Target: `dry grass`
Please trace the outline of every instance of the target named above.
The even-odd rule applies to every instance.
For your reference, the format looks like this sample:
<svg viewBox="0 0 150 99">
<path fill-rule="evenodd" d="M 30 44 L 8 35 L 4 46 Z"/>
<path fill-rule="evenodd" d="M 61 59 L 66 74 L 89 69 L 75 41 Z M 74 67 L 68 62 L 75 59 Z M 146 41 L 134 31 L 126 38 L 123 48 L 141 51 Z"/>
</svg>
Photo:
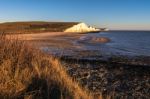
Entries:
<svg viewBox="0 0 150 99">
<path fill-rule="evenodd" d="M 27 44 L 21 41 L 16 40 L 6 39 L 5 36 L 1 35 L 0 38 L 0 99 L 15 98 L 36 99 L 88 99 L 93 99 L 92 95 L 86 90 L 79 86 L 79 84 L 72 79 L 72 78 L 68 76 L 65 70 L 61 64 L 60 64 L 59 60 L 55 58 L 45 54 L 38 50 L 37 49 L 33 49 L 32 45 Z"/>
</svg>

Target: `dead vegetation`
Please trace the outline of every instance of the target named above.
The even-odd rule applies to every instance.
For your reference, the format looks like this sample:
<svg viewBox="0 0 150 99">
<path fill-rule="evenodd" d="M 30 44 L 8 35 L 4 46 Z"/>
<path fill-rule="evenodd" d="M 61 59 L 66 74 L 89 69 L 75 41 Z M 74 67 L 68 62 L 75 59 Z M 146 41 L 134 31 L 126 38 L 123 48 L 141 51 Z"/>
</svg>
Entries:
<svg viewBox="0 0 150 99">
<path fill-rule="evenodd" d="M 0 38 L 0 99 L 14 98 L 37 99 L 93 99 L 93 97 L 88 91 L 83 88 L 79 86 L 79 84 L 70 77 L 68 75 L 63 67 L 60 63 L 59 60 L 51 56 L 47 55 L 36 49 L 33 49 L 33 46 L 25 43 L 26 42 L 16 40 L 6 39 L 4 35 L 1 35 Z"/>
</svg>

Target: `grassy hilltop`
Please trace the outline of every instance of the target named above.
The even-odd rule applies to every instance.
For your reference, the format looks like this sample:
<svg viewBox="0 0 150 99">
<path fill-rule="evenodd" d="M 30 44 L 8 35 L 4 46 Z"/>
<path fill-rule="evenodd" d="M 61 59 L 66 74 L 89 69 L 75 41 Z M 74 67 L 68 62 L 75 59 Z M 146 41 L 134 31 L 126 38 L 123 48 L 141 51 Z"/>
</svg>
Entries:
<svg viewBox="0 0 150 99">
<path fill-rule="evenodd" d="M 11 33 L 35 33 L 39 32 L 37 33 L 42 32 L 62 32 L 66 29 L 72 27 L 74 25 L 78 24 L 78 22 L 40 22 L 36 21 L 38 22 L 13 22 L 1 23 L 0 26 L 0 32 Z"/>
</svg>

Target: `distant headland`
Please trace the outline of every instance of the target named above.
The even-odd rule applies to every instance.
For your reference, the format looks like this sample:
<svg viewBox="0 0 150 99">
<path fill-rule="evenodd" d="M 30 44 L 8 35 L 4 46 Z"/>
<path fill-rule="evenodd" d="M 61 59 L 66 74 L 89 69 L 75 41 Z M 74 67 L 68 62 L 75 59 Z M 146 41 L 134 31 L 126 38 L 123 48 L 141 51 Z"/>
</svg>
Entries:
<svg viewBox="0 0 150 99">
<path fill-rule="evenodd" d="M 0 32 L 3 33 L 3 32 L 6 33 L 20 33 L 18 34 L 27 33 L 35 33 L 50 32 L 79 32 L 83 33 L 90 32 L 96 32 L 105 31 L 109 29 L 103 28 L 95 28 L 91 26 L 89 26 L 85 23 L 81 22 L 45 22 L 35 21 L 31 21 L 29 22 L 11 22 L 1 23 L 0 26 Z"/>
<path fill-rule="evenodd" d="M 82 32 L 80 33 L 85 32 L 100 32 L 100 29 L 92 27 L 93 26 L 88 26 L 87 24 L 83 23 L 79 23 L 65 30 L 64 32 Z"/>
</svg>

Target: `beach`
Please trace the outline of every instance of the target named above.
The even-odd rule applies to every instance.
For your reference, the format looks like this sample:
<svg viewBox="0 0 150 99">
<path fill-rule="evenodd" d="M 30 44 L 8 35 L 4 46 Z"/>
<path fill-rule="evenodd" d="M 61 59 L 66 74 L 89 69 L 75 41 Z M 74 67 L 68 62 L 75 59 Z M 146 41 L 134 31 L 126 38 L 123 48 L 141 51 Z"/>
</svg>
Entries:
<svg viewBox="0 0 150 99">
<path fill-rule="evenodd" d="M 110 39 L 106 37 L 99 38 L 103 40 L 98 41 L 98 43 L 96 38 L 91 36 L 87 37 L 85 37 L 89 34 L 83 33 L 72 33 L 52 32 L 54 33 L 50 33 L 28 34 L 19 34 L 13 35 L 16 37 L 20 40 L 26 41 L 30 44 L 31 44 L 37 48 L 50 55 L 52 55 L 59 58 L 67 69 L 68 74 L 75 79 L 80 82 L 82 86 L 86 87 L 97 95 L 100 95 L 100 92 L 103 92 L 103 94 L 114 94 L 114 97 L 117 98 L 131 97 L 138 98 L 146 98 L 150 97 L 148 93 L 149 93 L 150 69 L 150 57 L 146 56 L 139 56 L 131 57 L 127 55 L 108 55 L 104 54 L 99 50 L 92 50 L 91 47 L 87 50 L 85 46 L 85 45 L 92 46 L 96 44 L 106 44 L 112 41 Z M 93 42 L 93 38 L 95 38 L 94 40 Z"/>
</svg>

